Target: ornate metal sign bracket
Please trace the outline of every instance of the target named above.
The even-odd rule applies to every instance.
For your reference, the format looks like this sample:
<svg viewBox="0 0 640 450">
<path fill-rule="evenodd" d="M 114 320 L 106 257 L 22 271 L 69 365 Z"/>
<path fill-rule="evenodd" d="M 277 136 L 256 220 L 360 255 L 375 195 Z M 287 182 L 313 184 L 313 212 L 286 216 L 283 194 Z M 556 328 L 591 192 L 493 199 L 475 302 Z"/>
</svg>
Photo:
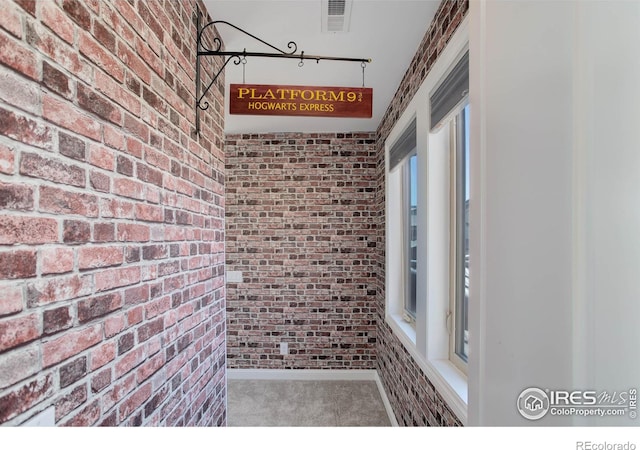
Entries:
<svg viewBox="0 0 640 450">
<path fill-rule="evenodd" d="M 195 18 L 197 33 L 197 52 L 195 82 L 196 86 L 196 134 L 200 133 L 200 112 L 207 110 L 210 106 L 208 101 L 203 100 L 227 65 L 231 60 L 236 66 L 246 61 L 246 57 L 299 59 L 301 66 L 307 60 L 315 60 L 317 63 L 322 60 L 336 61 L 359 62 L 363 68 L 363 86 L 364 84 L 364 67 L 372 60 L 367 58 L 353 58 L 326 56 L 308 55 L 303 52 L 297 53 L 297 44 L 293 41 L 288 42 L 286 51 L 274 46 L 250 33 L 228 22 L 220 20 L 210 22 L 202 27 L 200 11 L 198 11 Z M 214 27 L 218 25 L 226 25 L 248 36 L 275 51 L 272 52 L 247 52 L 246 48 L 241 51 L 232 51 L 222 50 L 222 41 L 217 36 L 213 38 L 213 48 L 208 47 L 203 38 L 204 32 L 210 27 Z M 218 68 L 214 68 L 210 82 L 202 90 L 201 75 L 201 58 L 209 56 L 222 56 L 224 63 Z"/>
</svg>

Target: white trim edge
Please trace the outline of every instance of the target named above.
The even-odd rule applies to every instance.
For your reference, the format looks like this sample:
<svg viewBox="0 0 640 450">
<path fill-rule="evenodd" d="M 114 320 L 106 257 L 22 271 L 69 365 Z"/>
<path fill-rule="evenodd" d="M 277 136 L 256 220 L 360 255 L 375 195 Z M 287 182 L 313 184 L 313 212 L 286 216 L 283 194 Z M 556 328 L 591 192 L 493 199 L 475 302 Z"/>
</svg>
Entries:
<svg viewBox="0 0 640 450">
<path fill-rule="evenodd" d="M 386 411 L 390 422 L 392 427 L 398 427 L 399 425 L 397 421 L 390 402 L 388 398 L 380 377 L 377 371 L 375 371 L 375 380 Z"/>
<path fill-rule="evenodd" d="M 227 369 L 227 378 L 230 380 L 358 380 L 375 381 L 377 373 L 374 369 L 353 370 L 309 369 Z"/>
</svg>

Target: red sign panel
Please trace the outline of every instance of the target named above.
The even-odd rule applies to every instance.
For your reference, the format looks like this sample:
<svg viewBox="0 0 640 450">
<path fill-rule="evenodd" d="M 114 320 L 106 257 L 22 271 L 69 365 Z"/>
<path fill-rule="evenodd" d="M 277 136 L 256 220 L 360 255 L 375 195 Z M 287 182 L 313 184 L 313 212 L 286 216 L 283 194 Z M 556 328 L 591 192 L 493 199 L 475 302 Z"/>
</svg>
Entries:
<svg viewBox="0 0 640 450">
<path fill-rule="evenodd" d="M 230 114 L 263 115 L 333 117 L 372 118 L 373 88 L 333 87 L 274 85 L 230 84 Z"/>
</svg>

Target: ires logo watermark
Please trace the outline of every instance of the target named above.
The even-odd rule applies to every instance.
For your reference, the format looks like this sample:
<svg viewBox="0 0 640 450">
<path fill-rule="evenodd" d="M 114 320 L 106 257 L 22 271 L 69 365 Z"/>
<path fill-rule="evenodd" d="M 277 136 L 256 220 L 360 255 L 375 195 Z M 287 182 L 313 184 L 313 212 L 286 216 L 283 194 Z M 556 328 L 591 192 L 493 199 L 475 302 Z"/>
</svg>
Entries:
<svg viewBox="0 0 640 450">
<path fill-rule="evenodd" d="M 542 389 L 535 387 L 531 387 L 522 391 L 517 400 L 517 409 L 522 416 L 529 420 L 538 420 L 549 414 L 557 416 L 567 416 L 571 415 L 582 416 L 596 416 L 600 417 L 611 416 L 622 416 L 627 415 L 631 419 L 637 419 L 637 388 L 632 388 L 626 391 L 614 392 L 587 390 L 573 390 L 575 391 Z"/>
</svg>

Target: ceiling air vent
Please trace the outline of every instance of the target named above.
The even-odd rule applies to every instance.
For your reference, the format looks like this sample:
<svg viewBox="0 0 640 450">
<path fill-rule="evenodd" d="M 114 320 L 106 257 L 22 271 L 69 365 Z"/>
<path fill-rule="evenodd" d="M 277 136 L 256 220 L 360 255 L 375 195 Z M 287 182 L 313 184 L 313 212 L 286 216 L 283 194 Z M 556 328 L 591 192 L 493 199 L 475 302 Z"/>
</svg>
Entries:
<svg viewBox="0 0 640 450">
<path fill-rule="evenodd" d="M 349 32 L 350 19 L 352 6 L 352 0 L 322 0 L 322 31 L 335 33 L 340 32 Z"/>
</svg>

